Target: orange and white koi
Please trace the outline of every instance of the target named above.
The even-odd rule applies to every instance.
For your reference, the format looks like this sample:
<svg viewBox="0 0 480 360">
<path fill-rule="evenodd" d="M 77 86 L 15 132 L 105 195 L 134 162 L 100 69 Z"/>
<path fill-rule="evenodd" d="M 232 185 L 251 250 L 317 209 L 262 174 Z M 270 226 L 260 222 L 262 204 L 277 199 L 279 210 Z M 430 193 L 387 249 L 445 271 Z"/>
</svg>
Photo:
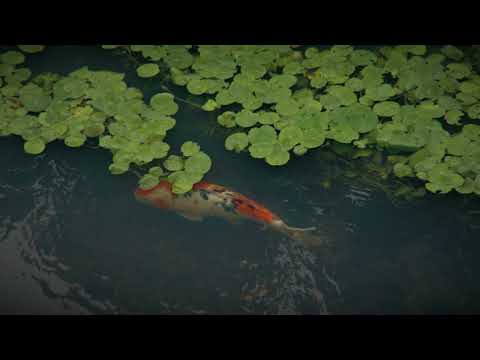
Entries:
<svg viewBox="0 0 480 360">
<path fill-rule="evenodd" d="M 174 194 L 170 183 L 162 180 L 158 185 L 150 189 L 144 190 L 138 187 L 134 192 L 135 198 L 139 201 L 153 206 L 162 209 L 174 211 L 180 215 L 193 221 L 202 221 L 206 216 L 219 217 L 227 220 L 233 223 L 237 223 L 243 219 L 254 221 L 288 236 L 293 239 L 303 241 L 306 245 L 313 246 L 318 246 L 323 243 L 319 237 L 309 233 L 315 227 L 307 228 L 296 228 L 288 226 L 281 218 L 269 210 L 264 206 L 251 199 L 241 194 L 228 189 L 222 186 L 204 182 L 200 182 L 194 185 L 192 191 L 181 195 Z"/>
</svg>

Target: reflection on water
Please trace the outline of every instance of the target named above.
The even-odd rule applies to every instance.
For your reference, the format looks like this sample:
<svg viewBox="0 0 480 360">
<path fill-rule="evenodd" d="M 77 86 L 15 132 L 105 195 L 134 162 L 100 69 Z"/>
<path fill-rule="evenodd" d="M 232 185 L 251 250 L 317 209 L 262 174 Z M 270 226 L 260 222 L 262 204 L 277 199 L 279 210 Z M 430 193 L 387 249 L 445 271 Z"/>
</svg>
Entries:
<svg viewBox="0 0 480 360">
<path fill-rule="evenodd" d="M 17 188 L 7 185 L 0 185 L 4 201 L 12 201 L 3 209 L 14 209 L 13 204 L 21 194 L 26 193 L 31 197 L 31 205 L 26 213 L 17 218 L 7 215 L 0 216 L 0 261 L 2 268 L 0 283 L 8 285 L 7 297 L 2 297 L 0 304 L 2 313 L 64 313 L 85 314 L 102 311 L 114 312 L 115 308 L 110 302 L 97 300 L 83 288 L 81 284 L 66 280 L 71 267 L 56 256 L 55 248 L 57 243 L 62 241 L 65 211 L 71 206 L 72 190 L 83 180 L 80 174 L 64 162 L 57 164 L 53 159 L 46 163 L 48 168 L 47 173 L 34 179 L 33 183 L 21 188 Z M 30 176 L 31 172 L 20 168 L 9 170 L 10 175 L 17 177 Z M 44 156 L 39 156 L 33 163 L 33 169 L 37 170 Z"/>
</svg>

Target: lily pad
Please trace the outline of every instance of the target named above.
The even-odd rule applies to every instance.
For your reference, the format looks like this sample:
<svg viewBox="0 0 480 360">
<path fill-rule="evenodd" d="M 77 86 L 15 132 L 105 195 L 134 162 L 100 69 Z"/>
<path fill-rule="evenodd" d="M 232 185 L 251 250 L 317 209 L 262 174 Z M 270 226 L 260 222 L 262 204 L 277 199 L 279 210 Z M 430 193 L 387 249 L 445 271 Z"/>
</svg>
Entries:
<svg viewBox="0 0 480 360">
<path fill-rule="evenodd" d="M 182 157 L 174 155 L 170 155 L 163 163 L 163 165 L 167 170 L 172 171 L 178 171 L 183 169 L 184 167 L 184 161 Z"/>
<path fill-rule="evenodd" d="M 67 146 L 75 148 L 78 147 L 82 146 L 85 142 L 86 141 L 86 137 L 84 135 L 80 134 L 76 135 L 70 135 L 64 139 L 64 142 Z"/>
<path fill-rule="evenodd" d="M 236 115 L 235 113 L 230 111 L 226 111 L 218 116 L 217 118 L 217 122 L 222 126 L 228 128 L 232 128 L 236 126 L 236 122 L 235 119 Z"/>
<path fill-rule="evenodd" d="M 136 70 L 138 76 L 144 78 L 148 78 L 152 77 L 156 75 L 160 72 L 159 67 L 157 64 L 151 63 L 147 63 L 149 64 L 144 64 L 138 67 Z"/>
<path fill-rule="evenodd" d="M 391 101 L 383 101 L 385 102 L 380 102 L 374 105 L 373 110 L 377 115 L 387 117 L 391 117 L 397 114 L 400 110 L 400 106 L 398 103 Z"/>
<path fill-rule="evenodd" d="M 197 173 L 204 174 L 208 172 L 212 166 L 212 162 L 209 156 L 201 151 L 196 153 L 190 157 L 185 161 L 185 170 L 193 173 Z"/>
<path fill-rule="evenodd" d="M 15 51 L 8 51 L 6 52 L 1 54 L 0 57 L 0 61 L 4 63 L 5 64 L 13 65 L 17 65 L 23 63 L 25 60 L 25 54 L 24 56 L 21 52 Z"/>
<path fill-rule="evenodd" d="M 290 157 L 290 155 L 288 151 L 284 149 L 281 145 L 277 143 L 273 147 L 272 151 L 265 159 L 268 164 L 272 166 L 280 166 L 284 165 L 289 161 Z"/>
<path fill-rule="evenodd" d="M 28 53 L 37 53 L 42 51 L 45 49 L 45 45 L 17 45 L 21 51 Z"/>
<path fill-rule="evenodd" d="M 254 158 L 264 158 L 268 156 L 273 152 L 275 143 L 269 142 L 261 142 L 253 144 L 249 147 L 249 149 L 250 155 Z"/>
<path fill-rule="evenodd" d="M 463 115 L 463 112 L 459 110 L 451 110 L 445 113 L 445 119 L 449 125 L 460 125 L 459 121 Z"/>
<path fill-rule="evenodd" d="M 24 144 L 24 150 L 26 153 L 35 155 L 43 152 L 45 148 L 45 144 L 42 140 L 36 139 L 31 139 L 33 140 L 26 141 Z"/>
<path fill-rule="evenodd" d="M 282 145 L 283 149 L 288 150 L 292 149 L 295 145 L 299 144 L 303 138 L 303 133 L 301 129 L 299 127 L 295 126 L 288 126 L 284 128 L 280 131 L 279 138 L 279 143 Z"/>
<path fill-rule="evenodd" d="M 243 110 L 237 114 L 235 118 L 236 124 L 242 127 L 246 128 L 254 126 L 258 121 L 258 114 L 252 112 L 248 110 Z"/>
<path fill-rule="evenodd" d="M 150 104 L 153 109 L 164 115 L 171 115 L 175 114 L 178 110 L 178 105 L 174 101 L 174 96 L 169 93 L 160 93 L 153 96 L 150 100 Z"/>
<path fill-rule="evenodd" d="M 164 170 L 159 166 L 154 166 L 149 169 L 149 174 L 150 174 L 158 178 L 159 177 L 164 175 Z"/>
<path fill-rule="evenodd" d="M 277 133 L 273 127 L 268 125 L 264 125 L 258 128 L 251 128 L 248 134 L 248 138 L 249 142 L 253 144 L 258 143 L 273 143 L 277 142 Z"/>
<path fill-rule="evenodd" d="M 147 174 L 146 174 L 141 178 L 139 180 L 139 186 L 140 188 L 145 190 L 150 189 L 154 187 L 159 184 L 159 177 L 153 174 L 149 173 Z"/>
<path fill-rule="evenodd" d="M 210 99 L 203 105 L 202 104 L 202 108 L 204 111 L 208 111 L 210 112 L 216 110 L 219 106 L 214 100 Z"/>
<path fill-rule="evenodd" d="M 232 134 L 226 138 L 225 143 L 225 148 L 230 151 L 234 151 L 238 153 L 239 152 L 243 150 L 247 147 L 249 142 L 247 134 L 240 132 L 241 133 L 236 133 Z"/>
<path fill-rule="evenodd" d="M 188 157 L 193 155 L 199 152 L 200 151 L 200 147 L 197 143 L 190 141 L 186 141 L 181 147 L 181 151 L 184 156 Z"/>
</svg>

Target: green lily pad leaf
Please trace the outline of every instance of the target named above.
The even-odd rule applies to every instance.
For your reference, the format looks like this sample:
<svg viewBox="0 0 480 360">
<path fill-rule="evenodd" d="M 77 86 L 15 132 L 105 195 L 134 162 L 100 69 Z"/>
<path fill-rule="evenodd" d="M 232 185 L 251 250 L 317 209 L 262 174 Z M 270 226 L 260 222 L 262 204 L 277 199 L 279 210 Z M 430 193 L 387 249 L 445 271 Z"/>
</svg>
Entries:
<svg viewBox="0 0 480 360">
<path fill-rule="evenodd" d="M 264 158 L 268 156 L 273 152 L 275 143 L 269 142 L 261 142 L 253 144 L 249 147 L 249 149 L 250 155 L 254 158 Z"/>
<path fill-rule="evenodd" d="M 45 49 L 45 45 L 17 45 L 20 50 L 27 53 L 37 53 L 42 51 Z"/>
<path fill-rule="evenodd" d="M 448 124 L 453 125 L 460 125 L 459 121 L 463 115 L 463 112 L 459 110 L 451 110 L 447 112 L 446 111 L 445 118 Z"/>
<path fill-rule="evenodd" d="M 172 192 L 175 194 L 184 194 L 192 190 L 194 184 L 188 177 L 183 175 L 184 174 L 181 174 L 175 178 L 175 180 L 172 185 Z"/>
<path fill-rule="evenodd" d="M 149 146 L 153 154 L 155 159 L 158 159 L 163 158 L 167 155 L 169 150 L 170 150 L 170 146 L 166 143 L 162 141 L 155 141 L 151 143 L 150 142 Z"/>
<path fill-rule="evenodd" d="M 471 73 L 471 68 L 465 64 L 463 63 L 452 63 L 447 65 L 447 73 L 452 77 L 458 80 L 462 79 L 469 76 Z"/>
<path fill-rule="evenodd" d="M 85 142 L 86 141 L 86 137 L 84 135 L 80 134 L 76 135 L 70 135 L 64 139 L 64 142 L 67 146 L 75 148 L 78 147 L 82 146 Z"/>
<path fill-rule="evenodd" d="M 450 96 L 441 96 L 437 101 L 438 105 L 447 111 L 452 110 L 461 110 L 462 106 L 457 100 Z"/>
<path fill-rule="evenodd" d="M 459 90 L 465 93 L 467 93 L 477 98 L 480 98 L 480 86 L 478 83 L 471 81 L 464 81 L 460 83 Z"/>
<path fill-rule="evenodd" d="M 333 139 L 338 142 L 346 144 L 358 139 L 359 139 L 359 133 L 346 123 L 335 124 L 326 134 L 326 137 Z"/>
<path fill-rule="evenodd" d="M 209 156 L 201 151 L 196 153 L 190 157 L 185 161 L 185 170 L 192 173 L 199 173 L 204 174 L 208 172 L 212 166 L 212 162 Z"/>
<path fill-rule="evenodd" d="M 337 98 L 340 104 L 346 106 L 353 104 L 357 102 L 357 97 L 355 93 L 354 93 L 352 89 L 344 86 L 330 86 L 327 91 L 328 91 L 328 94 Z"/>
<path fill-rule="evenodd" d="M 460 92 L 456 94 L 456 99 L 462 103 L 463 105 L 468 106 L 477 103 L 478 100 L 472 95 L 467 93 L 461 92 Z"/>
<path fill-rule="evenodd" d="M 258 114 L 252 112 L 248 110 L 242 110 L 241 112 L 237 113 L 235 118 L 236 124 L 242 127 L 246 128 L 254 126 L 258 121 Z"/>
<path fill-rule="evenodd" d="M 20 101 L 27 110 L 33 112 L 41 112 L 47 108 L 51 101 L 51 97 L 43 91 L 43 89 L 34 84 L 29 83 L 29 84 L 20 89 L 19 92 L 20 97 L 19 98 Z"/>
<path fill-rule="evenodd" d="M 289 161 L 290 157 L 290 156 L 289 152 L 284 149 L 280 144 L 274 144 L 273 150 L 272 151 L 265 159 L 268 164 L 272 166 L 281 166 L 285 164 Z"/>
<path fill-rule="evenodd" d="M 335 110 L 330 113 L 330 126 L 337 124 L 344 124 L 357 133 L 365 133 L 369 132 L 377 127 L 378 121 L 378 116 L 374 113 L 370 107 L 362 104 L 357 103 L 347 107 L 341 108 Z M 346 129 L 347 133 L 353 135 L 350 130 Z M 356 136 L 355 139 L 359 139 Z"/>
<path fill-rule="evenodd" d="M 140 66 L 136 69 L 137 75 L 142 78 L 148 78 L 152 77 L 156 75 L 160 72 L 159 67 L 157 64 L 151 63 L 147 63 L 149 64 L 144 64 Z"/>
<path fill-rule="evenodd" d="M 200 95 L 206 93 L 208 90 L 208 83 L 205 81 L 201 79 L 193 79 L 187 83 L 187 89 L 191 94 L 196 95 Z"/>
<path fill-rule="evenodd" d="M 150 174 L 158 178 L 159 177 L 164 175 L 165 173 L 163 169 L 159 166 L 154 166 L 149 169 L 149 174 Z"/>
<path fill-rule="evenodd" d="M 42 140 L 36 139 L 31 139 L 33 140 L 29 140 L 24 143 L 24 150 L 26 153 L 35 155 L 43 152 L 45 148 L 45 144 Z"/>
<path fill-rule="evenodd" d="M 467 110 L 468 116 L 472 119 L 480 119 L 480 104 L 476 104 L 472 106 L 470 106 Z"/>
<path fill-rule="evenodd" d="M 301 129 L 299 127 L 295 126 L 288 126 L 284 128 L 280 131 L 279 138 L 279 143 L 282 145 L 285 150 L 289 150 L 291 149 L 296 145 L 300 143 L 303 137 L 303 133 Z M 272 129 L 274 132 L 273 128 Z"/>
<path fill-rule="evenodd" d="M 276 107 L 275 108 L 278 113 L 279 114 L 285 116 L 291 116 L 296 114 L 300 111 L 299 105 L 294 99 L 290 98 L 289 99 L 285 99 L 277 103 Z"/>
<path fill-rule="evenodd" d="M 205 111 L 213 111 L 220 107 L 219 106 L 214 100 L 210 99 L 203 105 L 202 104 L 202 109 Z"/>
<path fill-rule="evenodd" d="M 278 113 L 274 112 L 260 111 L 262 112 L 258 112 L 258 122 L 265 125 L 271 125 L 279 121 L 280 119 L 280 115 L 279 117 Z"/>
<path fill-rule="evenodd" d="M 225 148 L 230 151 L 240 152 L 245 149 L 248 145 L 249 142 L 247 134 L 240 132 L 241 133 L 236 133 L 232 134 L 226 138 L 225 143 Z"/>
<path fill-rule="evenodd" d="M 163 163 L 163 165 L 167 170 L 172 171 L 178 171 L 183 169 L 184 167 L 184 161 L 182 157 L 174 155 L 170 155 Z"/>
<path fill-rule="evenodd" d="M 307 148 L 305 149 L 310 149 L 318 147 L 322 145 L 325 141 L 325 132 L 319 129 L 315 128 L 311 128 L 303 131 L 303 135 L 301 141 L 301 146 Z M 295 153 L 295 148 L 294 151 Z"/>
<path fill-rule="evenodd" d="M 119 175 L 124 173 L 128 171 L 129 167 L 129 163 L 127 162 L 121 162 L 117 163 L 115 162 L 109 165 L 109 170 L 112 175 Z"/>
<path fill-rule="evenodd" d="M 253 144 L 258 143 L 273 143 L 277 142 L 277 133 L 273 127 L 268 125 L 264 125 L 258 128 L 251 128 L 248 134 L 248 138 L 249 142 Z"/>
<path fill-rule="evenodd" d="M 190 141 L 186 141 L 181 147 L 181 152 L 182 152 L 184 156 L 188 157 L 193 155 L 199 152 L 200 151 L 200 147 L 197 143 Z"/>
<path fill-rule="evenodd" d="M 163 115 L 171 115 L 175 114 L 178 110 L 178 105 L 174 101 L 174 96 L 169 93 L 160 93 L 153 96 L 150 100 L 150 104 L 152 108 Z"/>
<path fill-rule="evenodd" d="M 111 50 L 119 47 L 123 45 L 101 45 L 102 48 L 107 50 Z"/>
<path fill-rule="evenodd" d="M 405 51 L 414 55 L 418 55 L 418 56 L 426 54 L 427 48 L 425 45 L 401 45 L 396 48 L 399 48 L 401 50 Z"/>
<path fill-rule="evenodd" d="M 356 78 L 350 78 L 345 84 L 346 87 L 351 89 L 356 92 L 358 92 L 364 89 L 364 85 L 362 79 Z"/>
<path fill-rule="evenodd" d="M 428 190 L 434 193 L 438 192 L 443 193 L 447 193 L 453 189 L 461 186 L 464 182 L 464 178 L 458 174 L 450 170 L 446 164 L 438 164 L 433 167 L 427 174 L 428 183 L 425 186 Z"/>
<path fill-rule="evenodd" d="M 235 102 L 235 98 L 231 93 L 231 92 L 225 89 L 221 89 L 217 94 L 215 98 L 215 101 L 220 105 L 229 105 Z"/>
<path fill-rule="evenodd" d="M 391 101 L 383 101 L 385 102 L 380 102 L 374 105 L 373 110 L 377 115 L 387 117 L 391 117 L 397 114 L 400 110 L 400 106 L 398 103 Z"/>
<path fill-rule="evenodd" d="M 295 146 L 293 150 L 294 154 L 298 156 L 302 156 L 308 152 L 308 148 L 300 144 L 300 145 Z"/>
<path fill-rule="evenodd" d="M 470 124 L 466 124 L 468 125 L 464 125 L 462 129 L 462 134 L 469 139 L 473 141 L 475 141 L 480 140 L 480 125 Z"/>
<path fill-rule="evenodd" d="M 373 63 L 377 60 L 377 56 L 372 52 L 368 50 L 367 50 L 359 49 L 361 50 L 356 50 L 351 53 L 350 56 L 350 61 L 356 66 L 364 66 L 369 65 Z"/>
<path fill-rule="evenodd" d="M 441 51 L 444 55 L 453 60 L 458 61 L 462 59 L 463 57 L 463 52 L 459 49 L 451 45 L 447 45 L 441 49 Z"/>
<path fill-rule="evenodd" d="M 226 111 L 217 117 L 217 122 L 222 126 L 228 128 L 232 128 L 236 126 L 236 122 L 235 119 L 236 115 L 235 113 L 230 111 Z"/>
<path fill-rule="evenodd" d="M 445 115 L 445 111 L 441 106 L 428 102 L 427 103 L 423 103 L 418 106 L 417 108 L 427 116 L 433 118 L 439 118 L 444 116 Z"/>
<path fill-rule="evenodd" d="M 475 185 L 474 181 L 470 178 L 464 178 L 464 182 L 462 185 L 455 188 L 456 191 L 462 194 L 471 194 L 475 189 Z"/>
<path fill-rule="evenodd" d="M 375 101 L 383 101 L 388 99 L 396 94 L 395 90 L 393 89 L 391 85 L 387 84 L 385 84 L 375 87 L 368 88 L 367 87 L 365 96 Z"/>
<path fill-rule="evenodd" d="M 405 177 L 410 177 L 414 176 L 413 169 L 409 166 L 405 164 L 399 163 L 398 163 L 394 165 L 393 170 L 394 174 L 398 177 L 400 178 Z"/>
<path fill-rule="evenodd" d="M 89 126 L 84 129 L 84 134 L 88 137 L 97 137 L 103 134 L 105 130 L 105 128 L 103 124 L 94 124 Z"/>
<path fill-rule="evenodd" d="M 5 64 L 13 65 L 17 65 L 23 63 L 25 60 L 25 54 L 24 56 L 21 52 L 15 51 L 8 51 L 0 55 L 0 61 L 4 63 Z"/>
<path fill-rule="evenodd" d="M 29 79 L 31 75 L 32 74 L 30 69 L 26 68 L 18 68 L 20 69 L 16 69 L 14 73 L 10 76 L 14 79 L 14 82 L 23 82 Z M 7 78 L 6 77 L 6 81 L 10 83 L 11 81 Z"/>
<path fill-rule="evenodd" d="M 142 178 L 140 178 L 138 183 L 140 188 L 146 190 L 153 188 L 159 184 L 159 177 L 154 175 L 155 174 L 147 173 L 149 174 L 145 174 Z"/>
</svg>

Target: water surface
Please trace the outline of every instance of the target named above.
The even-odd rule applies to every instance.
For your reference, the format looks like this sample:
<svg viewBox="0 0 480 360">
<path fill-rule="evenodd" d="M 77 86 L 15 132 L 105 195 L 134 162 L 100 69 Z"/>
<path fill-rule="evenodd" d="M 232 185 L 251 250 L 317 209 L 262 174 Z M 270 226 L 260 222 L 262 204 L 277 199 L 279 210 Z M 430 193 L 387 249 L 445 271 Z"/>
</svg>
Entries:
<svg viewBox="0 0 480 360">
<path fill-rule="evenodd" d="M 456 195 L 432 196 L 397 205 L 381 190 L 354 178 L 337 178 L 328 190 L 320 185 L 330 174 L 342 171 L 342 163 L 325 161 L 316 150 L 280 168 L 271 168 L 263 162 L 223 150 L 225 130 L 214 128 L 216 115 L 180 103 L 176 126 L 167 136 L 174 153 L 185 140 L 197 141 L 213 160 L 213 168 L 205 180 L 230 187 L 264 204 L 294 227 L 316 226 L 331 243 L 329 249 L 311 250 L 272 231 L 263 231 L 255 224 L 232 225 L 219 219 L 209 219 L 199 223 L 137 203 L 132 193 L 138 179 L 132 174 L 112 177 L 108 171 L 110 152 L 91 148 L 71 149 L 60 143 L 49 144 L 44 154 L 34 157 L 23 153 L 22 140 L 14 137 L 0 139 L 2 157 L 0 175 L 0 278 L 0 313 L 83 314 L 150 313 L 173 314 L 336 314 L 475 313 L 480 310 L 480 286 L 475 278 L 480 274 L 479 255 L 480 202 Z M 46 52 L 29 57 L 27 65 L 35 73 L 50 71 L 65 74 L 87 64 L 91 70 L 103 69 L 125 72 L 128 85 L 140 87 L 147 99 L 161 90 L 161 83 L 139 79 L 124 58 L 96 47 L 47 47 Z M 189 97 L 184 89 L 173 87 L 176 96 Z"/>
</svg>

